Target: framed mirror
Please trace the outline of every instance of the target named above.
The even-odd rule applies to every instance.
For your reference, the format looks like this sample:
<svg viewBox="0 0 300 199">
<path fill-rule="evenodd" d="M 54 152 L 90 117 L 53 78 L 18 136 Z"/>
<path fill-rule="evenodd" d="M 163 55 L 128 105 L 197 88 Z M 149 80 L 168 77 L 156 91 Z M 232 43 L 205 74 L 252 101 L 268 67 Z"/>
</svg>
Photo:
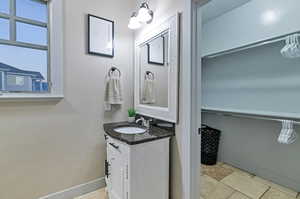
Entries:
<svg viewBox="0 0 300 199">
<path fill-rule="evenodd" d="M 178 51 L 179 43 L 179 15 L 171 17 L 163 23 L 153 29 L 148 33 L 141 36 L 135 43 L 135 108 L 139 114 L 140 114 L 175 123 L 177 123 L 178 99 L 178 69 L 179 49 Z"/>
</svg>

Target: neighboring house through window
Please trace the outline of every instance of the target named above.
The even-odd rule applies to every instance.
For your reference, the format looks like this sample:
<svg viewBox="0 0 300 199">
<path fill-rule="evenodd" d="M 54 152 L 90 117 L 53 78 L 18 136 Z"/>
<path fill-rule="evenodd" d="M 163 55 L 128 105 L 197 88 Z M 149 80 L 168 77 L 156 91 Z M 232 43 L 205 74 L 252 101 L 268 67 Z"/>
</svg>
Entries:
<svg viewBox="0 0 300 199">
<path fill-rule="evenodd" d="M 0 3 L 0 88 L 2 92 L 46 93 L 50 92 L 50 87 L 49 58 L 50 53 L 49 46 L 49 16 L 48 1 L 44 0 L 1 0 Z"/>
<path fill-rule="evenodd" d="M 44 81 L 44 78 L 40 72 L 21 70 L 17 68 L 1 63 L 0 64 L 0 71 L 1 87 L 0 87 L 2 91 L 6 91 L 25 92 L 44 92 L 48 91 L 48 83 Z"/>
</svg>

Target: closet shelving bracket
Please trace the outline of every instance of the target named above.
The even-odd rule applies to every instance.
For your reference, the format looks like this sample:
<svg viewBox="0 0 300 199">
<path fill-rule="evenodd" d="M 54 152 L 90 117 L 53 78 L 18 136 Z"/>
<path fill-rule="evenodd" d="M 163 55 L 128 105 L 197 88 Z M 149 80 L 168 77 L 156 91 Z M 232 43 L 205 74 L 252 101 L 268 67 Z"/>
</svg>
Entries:
<svg viewBox="0 0 300 199">
<path fill-rule="evenodd" d="M 225 109 L 202 107 L 201 113 L 210 113 L 219 115 L 235 117 L 252 119 L 273 121 L 282 122 L 285 120 L 290 120 L 294 121 L 294 124 L 300 125 L 300 114 L 295 113 L 291 114 L 287 113 L 269 112 L 263 111 L 251 111 L 241 110 Z"/>
<path fill-rule="evenodd" d="M 264 40 L 250 44 L 234 48 L 227 50 L 222 51 L 220 52 L 214 53 L 207 55 L 206 55 L 201 58 L 206 59 L 215 58 L 221 56 L 237 52 L 253 48 L 263 46 L 268 44 L 275 43 L 281 41 L 285 41 L 286 39 L 286 37 L 296 34 L 300 37 L 300 31 L 296 31 L 298 32 L 295 32 L 283 35 L 269 39 Z"/>
</svg>

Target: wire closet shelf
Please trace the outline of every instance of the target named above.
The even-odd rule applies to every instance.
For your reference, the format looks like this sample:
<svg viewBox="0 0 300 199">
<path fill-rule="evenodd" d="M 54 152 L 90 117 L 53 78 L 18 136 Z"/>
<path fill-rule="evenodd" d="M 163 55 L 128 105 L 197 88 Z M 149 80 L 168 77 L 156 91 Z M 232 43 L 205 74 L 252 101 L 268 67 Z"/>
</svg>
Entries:
<svg viewBox="0 0 300 199">
<path fill-rule="evenodd" d="M 235 48 L 219 52 L 203 56 L 202 59 L 206 59 L 215 58 L 221 56 L 230 54 L 241 51 L 245 50 L 262 46 L 274 43 L 281 41 L 286 41 L 286 38 L 293 35 L 297 34 L 298 37 L 300 37 L 300 31 L 296 31 L 298 32 L 295 32 L 283 35 L 269 39 L 264 40 L 250 44 Z"/>
<path fill-rule="evenodd" d="M 210 107 L 202 107 L 202 113 L 209 113 L 226 116 L 237 117 L 238 117 L 261 120 L 266 120 L 273 121 L 282 122 L 286 120 L 290 120 L 294 121 L 294 124 L 300 125 L 300 114 L 296 113 L 280 113 L 274 112 L 258 111 L 240 110 L 230 109 L 226 109 Z M 269 39 L 261 41 L 235 48 L 203 56 L 202 59 L 209 59 L 238 52 L 245 50 L 262 46 L 274 43 L 281 41 L 287 41 L 287 38 L 294 35 L 297 35 L 297 37 L 300 37 L 300 31 L 296 31 L 298 32 L 294 32 Z"/>
</svg>

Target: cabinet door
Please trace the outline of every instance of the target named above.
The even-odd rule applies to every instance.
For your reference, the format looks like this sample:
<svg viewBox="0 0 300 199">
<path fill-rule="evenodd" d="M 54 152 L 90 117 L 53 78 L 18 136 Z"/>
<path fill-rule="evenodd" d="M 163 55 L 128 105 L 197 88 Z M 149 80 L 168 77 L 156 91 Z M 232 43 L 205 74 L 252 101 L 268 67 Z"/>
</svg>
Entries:
<svg viewBox="0 0 300 199">
<path fill-rule="evenodd" d="M 110 172 L 109 180 L 110 188 L 109 186 L 110 195 L 110 199 L 127 199 L 127 192 L 125 183 L 127 174 L 127 168 L 125 159 L 127 157 L 123 147 L 117 143 L 111 140 L 108 140 L 107 147 L 108 159 L 110 166 L 109 172 Z"/>
</svg>

